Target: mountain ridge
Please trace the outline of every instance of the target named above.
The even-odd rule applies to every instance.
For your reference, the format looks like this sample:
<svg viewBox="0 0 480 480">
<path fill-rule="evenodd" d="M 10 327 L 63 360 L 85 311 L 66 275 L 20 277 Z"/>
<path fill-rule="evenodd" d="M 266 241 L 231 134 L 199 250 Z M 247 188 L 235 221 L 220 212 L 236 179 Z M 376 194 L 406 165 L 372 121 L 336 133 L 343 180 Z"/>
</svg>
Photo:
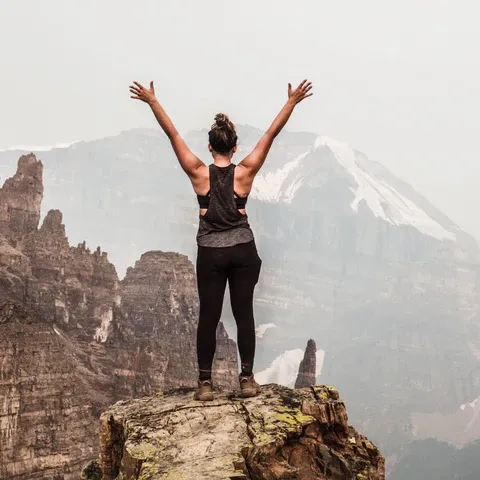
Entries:
<svg viewBox="0 0 480 480">
<path fill-rule="evenodd" d="M 365 153 L 350 147 L 345 143 L 329 137 L 311 132 L 303 131 L 297 132 L 283 131 L 276 139 L 273 149 L 281 147 L 294 137 L 299 141 L 307 141 L 313 145 L 305 152 L 301 152 L 297 157 L 289 158 L 283 164 L 283 169 L 291 163 L 299 162 L 322 146 L 327 146 L 336 156 L 335 147 L 341 146 L 342 149 L 351 151 L 358 158 L 353 162 L 361 166 L 365 165 L 384 176 L 391 182 L 395 182 L 426 207 L 419 206 L 419 211 L 425 211 L 427 217 L 439 217 L 438 223 L 443 223 L 443 231 L 432 235 L 438 239 L 455 240 L 454 236 L 460 233 L 470 248 L 478 249 L 478 242 L 472 235 L 462 229 L 445 214 L 427 200 L 425 196 L 413 188 L 409 183 L 398 177 L 380 162 L 370 160 Z M 163 133 L 157 129 L 151 128 L 135 128 L 123 130 L 118 135 L 112 135 L 102 138 L 65 143 L 57 145 L 36 147 L 9 147 L 0 151 L 0 153 L 6 152 L 33 151 L 37 148 L 43 153 L 85 146 L 117 140 L 135 135 L 163 139 L 162 143 L 169 145 Z M 267 177 L 271 177 L 274 172 L 279 173 L 279 169 L 275 170 L 269 157 L 258 174 L 251 192 L 251 197 L 263 201 L 272 201 L 271 195 L 264 192 L 269 188 Z M 247 124 L 238 124 L 239 148 L 236 158 L 250 151 L 263 134 L 263 130 Z M 204 149 L 199 149 L 195 145 L 192 149 L 207 163 L 206 159 L 212 158 L 206 147 L 208 129 L 188 131 L 184 138 L 198 144 L 199 135 L 205 136 Z M 299 185 L 291 184 L 286 189 L 290 188 L 290 197 L 286 197 L 289 204 L 293 199 L 292 191 L 298 189 Z M 361 201 L 369 203 L 363 198 L 353 200 L 356 211 Z M 390 221 L 388 215 L 382 215 L 384 220 Z M 419 229 L 407 221 L 399 224 L 411 225 Z M 377 217 L 377 212 L 369 206 L 373 213 Z M 433 234 L 424 231 L 420 233 Z M 291 142 L 292 146 L 298 142 Z M 295 166 L 289 165 L 293 170 Z"/>
</svg>

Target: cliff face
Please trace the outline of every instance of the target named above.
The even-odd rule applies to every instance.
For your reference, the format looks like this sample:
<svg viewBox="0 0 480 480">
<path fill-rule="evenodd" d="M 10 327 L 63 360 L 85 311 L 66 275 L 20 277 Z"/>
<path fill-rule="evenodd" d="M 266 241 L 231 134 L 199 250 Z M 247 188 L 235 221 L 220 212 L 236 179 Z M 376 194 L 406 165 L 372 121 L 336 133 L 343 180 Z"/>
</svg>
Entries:
<svg viewBox="0 0 480 480">
<path fill-rule="evenodd" d="M 349 425 L 345 405 L 335 389 L 323 385 L 295 390 L 271 384 L 263 387 L 260 396 L 243 400 L 231 395 L 220 394 L 212 403 L 194 402 L 191 392 L 175 391 L 152 397 L 117 403 L 102 413 L 100 424 L 101 444 L 100 464 L 104 480 L 162 479 L 181 480 L 327 480 L 385 480 L 385 460 L 376 447 Z"/>
<path fill-rule="evenodd" d="M 129 268 L 124 280 L 120 284 L 120 303 L 119 314 L 122 318 L 121 326 L 117 331 L 113 343 L 124 343 L 137 346 L 134 354 L 125 349 L 117 350 L 118 356 L 117 364 L 123 366 L 121 371 L 116 372 L 124 388 L 128 385 L 132 372 L 136 374 L 137 380 L 144 379 L 141 391 L 135 390 L 135 394 L 149 394 L 159 390 L 173 388 L 182 385 L 187 386 L 196 384 L 198 376 L 196 354 L 196 322 L 199 306 L 194 268 L 186 256 L 175 253 L 146 252 L 136 264 L 134 268 Z M 236 380 L 231 373 L 237 371 L 236 343 L 229 339 L 222 324 L 217 333 L 217 348 L 214 369 L 214 381 L 222 387 L 232 387 Z"/>
<path fill-rule="evenodd" d="M 2 367 L 0 381 L 0 395 L 3 400 L 0 406 L 1 445 L 0 456 L 0 479 L 77 479 L 79 471 L 85 463 L 97 450 L 96 429 L 93 423 L 96 416 L 94 405 L 101 405 L 112 397 L 106 395 L 102 398 L 100 382 L 95 382 L 95 374 L 84 367 L 87 355 L 55 327 L 38 322 L 34 317 L 21 317 L 21 312 L 13 311 L 7 322 L 0 326 L 0 358 Z"/>
<path fill-rule="evenodd" d="M 32 154 L 20 159 L 17 172 L 0 191 L 0 397 L 4 400 L 0 405 L 0 479 L 79 479 L 81 467 L 98 451 L 97 420 L 100 412 L 108 405 L 120 399 L 175 387 L 194 387 L 197 376 L 195 339 L 198 306 L 193 266 L 186 256 L 160 252 L 149 252 L 143 255 L 123 281 L 119 281 L 115 268 L 99 248 L 92 252 L 82 243 L 75 247 L 69 246 L 60 210 L 50 210 L 39 229 L 43 166 Z M 218 349 L 215 361 L 217 373 L 216 381 L 220 388 L 233 388 L 237 373 L 236 346 L 221 326 L 218 332 Z"/>
</svg>

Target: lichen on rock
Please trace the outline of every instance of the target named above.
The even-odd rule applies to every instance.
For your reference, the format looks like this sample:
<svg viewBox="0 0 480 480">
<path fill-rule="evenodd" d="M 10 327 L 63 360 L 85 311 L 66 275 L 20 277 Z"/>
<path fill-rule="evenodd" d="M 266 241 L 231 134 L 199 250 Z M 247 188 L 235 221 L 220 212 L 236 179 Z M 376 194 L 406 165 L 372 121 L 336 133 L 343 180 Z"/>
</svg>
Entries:
<svg viewBox="0 0 480 480">
<path fill-rule="evenodd" d="M 234 394 L 219 393 L 213 402 L 198 402 L 193 399 L 193 390 L 173 390 L 160 395 L 116 403 L 103 413 L 100 421 L 101 443 L 100 462 L 104 480 L 122 479 L 217 480 L 231 479 L 244 480 L 309 480 L 342 479 L 381 480 L 385 478 L 384 458 L 375 446 L 348 424 L 345 406 L 334 387 L 318 386 L 294 390 L 274 384 L 263 386 L 260 396 L 243 400 Z"/>
</svg>

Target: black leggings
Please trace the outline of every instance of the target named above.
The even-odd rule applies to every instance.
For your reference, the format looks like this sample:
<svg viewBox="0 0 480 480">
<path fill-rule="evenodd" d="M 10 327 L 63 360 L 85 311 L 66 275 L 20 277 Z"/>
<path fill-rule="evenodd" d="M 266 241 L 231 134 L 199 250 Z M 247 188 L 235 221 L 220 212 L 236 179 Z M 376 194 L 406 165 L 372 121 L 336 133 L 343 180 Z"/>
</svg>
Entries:
<svg viewBox="0 0 480 480">
<path fill-rule="evenodd" d="M 254 241 L 229 247 L 198 247 L 197 264 L 197 281 L 200 304 L 199 322 L 197 333 L 197 355 L 200 374 L 206 377 L 211 370 L 216 347 L 216 331 L 221 315 L 227 279 L 229 286 L 232 311 L 237 325 L 238 337 L 237 342 L 242 364 L 242 371 L 252 371 L 255 352 L 255 325 L 253 311 L 253 302 L 254 288 L 258 281 L 262 261 L 259 256 Z"/>
</svg>

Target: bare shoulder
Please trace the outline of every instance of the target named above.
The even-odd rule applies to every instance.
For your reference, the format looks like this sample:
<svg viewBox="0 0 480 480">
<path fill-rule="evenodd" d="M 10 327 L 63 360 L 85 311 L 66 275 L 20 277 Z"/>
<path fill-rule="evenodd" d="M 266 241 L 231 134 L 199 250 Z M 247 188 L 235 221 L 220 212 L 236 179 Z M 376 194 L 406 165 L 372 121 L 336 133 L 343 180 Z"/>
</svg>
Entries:
<svg viewBox="0 0 480 480">
<path fill-rule="evenodd" d="M 236 181 L 241 181 L 241 182 L 245 181 L 252 180 L 255 175 L 252 169 L 240 163 L 236 165 L 236 166 L 234 174 L 234 177 Z"/>
<path fill-rule="evenodd" d="M 199 178 L 209 178 L 209 166 L 202 162 L 202 163 L 199 167 L 195 169 L 193 176 L 195 176 Z"/>
<path fill-rule="evenodd" d="M 210 187 L 209 184 L 209 167 L 203 163 L 199 167 L 195 169 L 189 177 L 193 188 L 196 194 L 205 195 L 208 191 Z"/>
<path fill-rule="evenodd" d="M 255 174 L 251 169 L 245 166 L 240 163 L 236 166 L 234 174 L 235 190 L 240 195 L 245 195 L 249 193 L 252 187 L 253 182 Z"/>
</svg>

